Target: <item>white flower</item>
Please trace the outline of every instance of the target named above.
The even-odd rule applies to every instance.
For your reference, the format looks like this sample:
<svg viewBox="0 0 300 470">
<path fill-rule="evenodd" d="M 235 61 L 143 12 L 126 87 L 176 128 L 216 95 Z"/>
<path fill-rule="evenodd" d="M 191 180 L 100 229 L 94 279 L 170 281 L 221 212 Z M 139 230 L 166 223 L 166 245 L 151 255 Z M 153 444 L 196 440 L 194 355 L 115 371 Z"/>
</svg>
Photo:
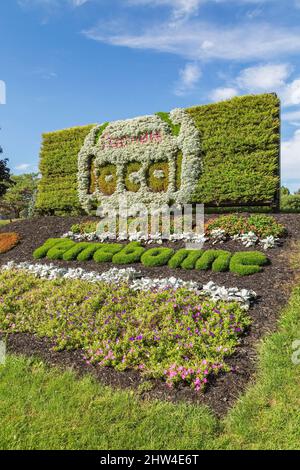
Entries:
<svg viewBox="0 0 300 470">
<path fill-rule="evenodd" d="M 50 265 L 26 262 L 18 263 L 11 261 L 1 267 L 3 271 L 15 269 L 16 270 L 24 270 L 33 274 L 38 277 L 51 280 L 59 278 L 70 279 L 80 279 L 84 281 L 95 283 L 96 282 L 101 282 L 118 285 L 126 282 L 132 290 L 139 291 L 145 291 L 153 289 L 162 290 L 170 288 L 175 289 L 184 288 L 198 293 L 200 295 L 207 295 L 217 302 L 218 300 L 239 302 L 244 309 L 248 309 L 251 301 L 257 297 L 255 291 L 243 289 L 241 290 L 235 287 L 231 288 L 216 285 L 212 280 L 201 288 L 200 284 L 194 281 L 185 281 L 176 277 L 162 278 L 154 278 L 142 277 L 141 272 L 137 271 L 133 268 L 123 268 L 125 269 L 112 268 L 105 272 L 101 273 L 90 271 L 86 271 L 81 268 L 66 268 L 58 267 L 51 263 Z"/>
<path fill-rule="evenodd" d="M 200 136 L 193 120 L 184 109 L 176 109 L 170 112 L 170 118 L 174 124 L 180 124 L 180 132 L 178 136 L 172 135 L 170 126 L 157 115 L 113 122 L 106 127 L 99 139 L 97 138 L 101 125 L 94 127 L 87 136 L 78 156 L 78 195 L 82 206 L 87 212 L 91 212 L 94 201 L 103 206 L 118 208 L 120 196 L 126 195 L 128 207 L 136 203 L 143 203 L 149 206 L 160 206 L 172 202 L 183 203 L 188 201 L 198 182 L 202 166 L 201 155 Z M 116 190 L 111 196 L 105 196 L 98 187 L 93 194 L 89 194 L 91 159 L 94 155 L 95 173 L 99 167 L 108 163 L 116 166 Z M 154 194 L 147 185 L 147 175 L 150 165 L 161 161 L 168 161 L 169 179 L 169 185 L 167 191 Z M 141 183 L 138 192 L 126 191 L 125 182 L 125 175 L 127 164 L 134 161 L 140 163 L 142 169 L 130 175 L 130 181 Z M 178 152 L 182 152 L 181 187 L 176 189 L 176 161 Z M 157 170 L 153 173 L 159 178 L 165 177 L 165 173 L 161 170 Z M 151 138 L 158 135 L 160 138 Z"/>
<path fill-rule="evenodd" d="M 280 243 L 280 239 L 278 238 L 274 238 L 274 236 L 269 236 L 265 238 L 260 240 L 260 244 L 262 245 L 264 250 L 271 248 L 273 248 Z"/>
<path fill-rule="evenodd" d="M 165 174 L 163 170 L 156 170 L 153 172 L 153 176 L 158 179 L 163 179 L 165 176 Z"/>
</svg>

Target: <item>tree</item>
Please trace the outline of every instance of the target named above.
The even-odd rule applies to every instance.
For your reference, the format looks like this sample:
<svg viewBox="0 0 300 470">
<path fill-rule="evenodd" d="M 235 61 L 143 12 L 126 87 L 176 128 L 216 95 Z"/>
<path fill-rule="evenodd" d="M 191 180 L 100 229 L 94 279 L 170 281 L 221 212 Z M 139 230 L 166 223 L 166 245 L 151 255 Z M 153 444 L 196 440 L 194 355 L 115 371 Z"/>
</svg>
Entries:
<svg viewBox="0 0 300 470">
<path fill-rule="evenodd" d="M 10 171 L 7 165 L 8 161 L 8 158 L 2 159 L 3 150 L 1 146 L 0 147 L 0 197 L 2 197 L 5 193 L 10 183 Z"/>
<path fill-rule="evenodd" d="M 11 176 L 11 184 L 8 188 L 4 196 L 0 200 L 0 211 L 4 212 L 11 217 L 15 218 L 26 217 L 28 216 L 29 210 L 36 193 L 38 180 L 38 174 L 32 173 L 16 176 Z"/>
<path fill-rule="evenodd" d="M 287 187 L 281 186 L 281 196 L 286 196 L 290 195 L 290 191 Z"/>
</svg>

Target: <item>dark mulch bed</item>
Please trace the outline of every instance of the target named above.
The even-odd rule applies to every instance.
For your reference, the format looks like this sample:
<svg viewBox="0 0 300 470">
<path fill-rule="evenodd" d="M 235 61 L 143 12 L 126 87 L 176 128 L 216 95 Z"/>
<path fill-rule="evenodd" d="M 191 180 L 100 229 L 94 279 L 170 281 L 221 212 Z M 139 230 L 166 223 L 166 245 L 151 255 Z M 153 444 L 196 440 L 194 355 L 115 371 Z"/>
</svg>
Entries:
<svg viewBox="0 0 300 470">
<path fill-rule="evenodd" d="M 183 386 L 176 390 L 170 390 L 160 381 L 153 381 L 152 390 L 143 394 L 147 398 L 160 398 L 174 401 L 183 400 L 207 404 L 220 416 L 224 414 L 242 392 L 249 381 L 253 376 L 256 366 L 256 346 L 259 340 L 266 334 L 276 329 L 276 321 L 282 307 L 287 303 L 294 279 L 295 273 L 289 266 L 289 259 L 295 240 L 300 240 L 300 214 L 275 214 L 276 218 L 287 227 L 288 234 L 282 246 L 266 252 L 272 263 L 261 273 L 246 277 L 240 277 L 231 273 L 220 273 L 177 270 L 173 270 L 167 267 L 157 268 L 145 268 L 141 264 L 131 265 L 149 277 L 158 277 L 175 276 L 187 280 L 194 280 L 204 284 L 211 279 L 218 284 L 230 287 L 234 286 L 255 290 L 259 296 L 257 301 L 249 311 L 253 321 L 248 335 L 244 336 L 241 344 L 237 351 L 227 362 L 236 369 L 235 373 L 221 374 L 210 382 L 205 394 L 197 394 L 188 388 Z M 40 339 L 32 335 L 22 334 L 13 334 L 8 339 L 8 351 L 12 352 L 39 356 L 48 363 L 65 367 L 72 367 L 80 374 L 91 370 L 103 383 L 119 387 L 137 386 L 142 380 L 139 373 L 130 371 L 122 373 L 117 372 L 110 368 L 92 367 L 85 364 L 79 351 L 71 352 L 66 351 L 56 352 L 51 349 L 51 342 L 46 339 Z M 22 237 L 22 242 L 10 252 L 0 256 L 0 263 L 3 264 L 10 260 L 18 262 L 32 260 L 32 252 L 46 240 L 51 237 L 58 237 L 69 230 L 72 224 L 79 222 L 82 218 L 72 218 L 44 217 L 26 221 L 15 222 L 7 226 L 0 228 L 0 232 L 11 231 L 17 231 Z M 72 267 L 79 266 L 87 270 L 102 272 L 112 268 L 112 264 L 99 264 L 92 262 L 71 262 L 57 261 L 57 265 Z M 215 247 L 221 247 L 230 251 L 246 250 L 240 243 L 229 242 Z M 183 244 L 177 243 L 173 247 L 179 248 Z M 38 262 L 49 263 L 49 259 Z M 204 248 L 209 248 L 210 244 L 206 243 Z"/>
</svg>

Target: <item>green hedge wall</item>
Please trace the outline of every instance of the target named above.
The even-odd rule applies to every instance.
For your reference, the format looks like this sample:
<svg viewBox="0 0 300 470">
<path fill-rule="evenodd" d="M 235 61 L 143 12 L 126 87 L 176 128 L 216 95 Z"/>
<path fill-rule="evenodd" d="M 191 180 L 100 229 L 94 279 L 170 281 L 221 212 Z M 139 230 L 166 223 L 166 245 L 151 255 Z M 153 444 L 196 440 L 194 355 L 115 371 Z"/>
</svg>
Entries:
<svg viewBox="0 0 300 470">
<path fill-rule="evenodd" d="M 280 139 L 280 102 L 276 95 L 272 94 L 238 97 L 230 100 L 215 104 L 194 107 L 187 110 L 194 119 L 201 135 L 203 158 L 203 173 L 200 179 L 198 187 L 192 198 L 193 203 L 200 201 L 207 204 L 221 204 L 273 203 L 278 194 L 280 183 L 279 173 Z"/>
<path fill-rule="evenodd" d="M 40 157 L 40 170 L 42 177 L 39 185 L 36 206 L 38 212 L 51 215 L 53 214 L 60 215 L 67 213 L 80 213 L 81 209 L 77 193 L 77 157 L 85 138 L 94 125 L 87 125 L 89 126 L 78 127 L 50 133 L 43 134 L 43 139 Z"/>
<path fill-rule="evenodd" d="M 280 130 L 280 102 L 275 94 L 241 96 L 219 103 L 193 107 L 186 110 L 193 118 L 200 133 L 203 167 L 198 186 L 190 201 L 215 205 L 269 204 L 274 205 L 278 203 L 279 180 Z M 40 158 L 40 170 L 42 177 L 39 186 L 36 208 L 40 213 L 49 214 L 80 213 L 81 210 L 77 195 L 77 156 L 86 136 L 94 125 L 90 125 L 44 134 Z"/>
</svg>

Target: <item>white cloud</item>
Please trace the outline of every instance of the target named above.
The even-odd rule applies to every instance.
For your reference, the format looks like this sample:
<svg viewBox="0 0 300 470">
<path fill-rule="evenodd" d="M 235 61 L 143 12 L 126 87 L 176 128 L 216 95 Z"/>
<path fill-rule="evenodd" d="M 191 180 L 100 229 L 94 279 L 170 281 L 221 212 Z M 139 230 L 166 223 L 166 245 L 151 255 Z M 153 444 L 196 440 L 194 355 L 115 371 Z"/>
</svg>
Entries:
<svg viewBox="0 0 300 470">
<path fill-rule="evenodd" d="M 239 94 L 238 90 L 236 88 L 228 87 L 221 87 L 214 90 L 213 90 L 210 96 L 213 101 L 222 101 L 233 98 Z"/>
<path fill-rule="evenodd" d="M 83 32 L 86 36 L 92 39 L 112 45 L 138 49 L 145 49 L 176 54 L 190 60 L 213 59 L 245 61 L 267 59 L 289 53 L 299 53 L 300 45 L 300 34 L 299 29 L 275 27 L 267 23 L 253 24 L 253 22 L 227 27 L 215 25 L 195 19 L 190 19 L 185 21 L 169 22 L 160 22 L 146 28 L 140 33 L 130 30 L 130 26 L 123 28 L 121 22 L 115 21 L 107 29 L 107 23 L 100 22 L 97 26 Z"/>
<path fill-rule="evenodd" d="M 289 64 L 268 64 L 264 65 L 260 65 L 248 68 L 242 71 L 236 80 L 239 87 L 250 92 L 270 91 L 274 91 L 279 89 L 285 85 L 286 79 L 290 76 L 291 72 L 291 68 Z"/>
<path fill-rule="evenodd" d="M 71 6 L 78 7 L 79 7 L 91 0 L 18 0 L 18 2 L 19 6 L 24 7 L 34 7 L 38 6 L 45 7 L 56 7 L 62 4 L 68 4 L 68 2 Z"/>
<path fill-rule="evenodd" d="M 196 85 L 201 77 L 202 73 L 200 68 L 198 64 L 192 63 L 188 63 L 179 73 L 180 78 L 175 87 L 174 91 L 177 96 L 182 96 L 194 89 Z"/>
<path fill-rule="evenodd" d="M 282 120 L 286 121 L 293 122 L 299 121 L 300 123 L 300 110 L 296 110 L 298 111 L 287 112 L 282 114 Z"/>
<path fill-rule="evenodd" d="M 283 141 L 282 146 L 282 156 L 281 161 L 282 173 L 282 177 L 284 180 L 289 179 L 294 179 L 298 175 L 300 180 L 300 129 L 298 129 L 290 140 L 286 141 Z"/>
<path fill-rule="evenodd" d="M 162 6 L 168 6 L 172 9 L 174 18 L 177 19 L 187 16 L 189 16 L 198 11 L 200 4 L 205 3 L 205 0 L 127 0 L 130 5 L 149 5 L 153 7 Z"/>
<path fill-rule="evenodd" d="M 6 104 L 6 85 L 4 81 L 0 80 L 0 105 L 2 105 Z"/>
<path fill-rule="evenodd" d="M 31 166 L 31 165 L 26 163 L 22 163 L 22 164 L 17 165 L 13 168 L 16 169 L 18 171 L 24 171 L 28 170 Z"/>
<path fill-rule="evenodd" d="M 295 79 L 294 81 L 289 84 L 287 84 L 282 94 L 283 100 L 283 104 L 286 106 L 291 106 L 300 104 L 300 79 Z"/>
</svg>

